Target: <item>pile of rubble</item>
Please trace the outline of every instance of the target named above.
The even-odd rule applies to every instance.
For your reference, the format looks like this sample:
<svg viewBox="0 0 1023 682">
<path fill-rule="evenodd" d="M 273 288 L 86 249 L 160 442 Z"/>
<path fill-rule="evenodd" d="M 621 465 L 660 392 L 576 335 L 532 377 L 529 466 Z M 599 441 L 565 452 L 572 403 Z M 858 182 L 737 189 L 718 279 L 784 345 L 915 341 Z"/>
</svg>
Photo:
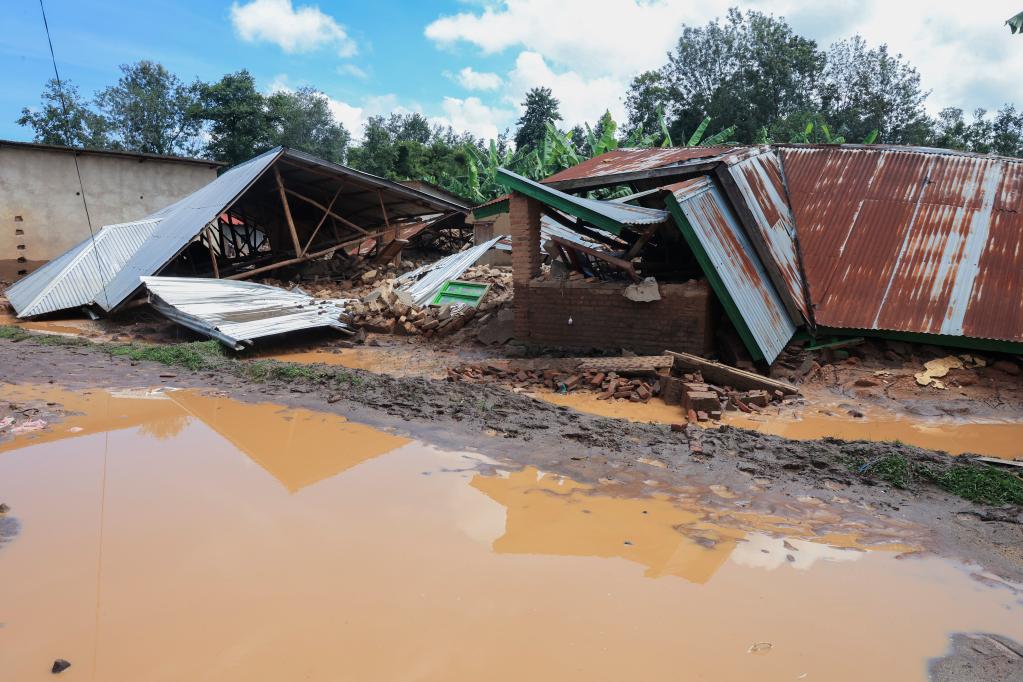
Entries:
<svg viewBox="0 0 1023 682">
<path fill-rule="evenodd" d="M 720 420 L 724 411 L 731 410 L 747 413 L 759 413 L 773 403 L 780 403 L 799 394 L 792 386 L 734 368 L 683 354 L 669 354 L 662 356 L 564 359 L 552 358 L 502 363 L 498 361 L 472 365 L 464 365 L 449 369 L 447 380 L 507 384 L 517 389 L 542 388 L 561 393 L 584 391 L 596 393 L 597 400 L 627 401 L 645 403 L 658 396 L 668 405 L 679 405 L 686 420 L 692 423 Z M 691 366 L 696 359 L 703 364 L 703 368 Z M 717 379 L 713 384 L 706 373 Z"/>
<path fill-rule="evenodd" d="M 316 298 L 341 298 L 354 299 L 347 307 L 353 323 L 371 332 L 390 334 L 420 335 L 426 338 L 449 335 L 471 324 L 475 326 L 486 324 L 513 301 L 512 277 L 510 268 L 474 265 L 459 276 L 459 281 L 485 283 L 491 286 L 477 307 L 459 303 L 416 307 L 409 296 L 403 292 L 397 278 L 405 268 L 371 268 L 345 282 L 317 282 L 304 285 L 303 289 Z"/>
</svg>

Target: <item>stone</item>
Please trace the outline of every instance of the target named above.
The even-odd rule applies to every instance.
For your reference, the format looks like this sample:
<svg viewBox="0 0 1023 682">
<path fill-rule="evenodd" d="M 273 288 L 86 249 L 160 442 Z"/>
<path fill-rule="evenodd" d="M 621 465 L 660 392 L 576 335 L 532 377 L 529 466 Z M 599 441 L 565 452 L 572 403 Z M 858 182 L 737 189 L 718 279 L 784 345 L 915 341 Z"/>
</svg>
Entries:
<svg viewBox="0 0 1023 682">
<path fill-rule="evenodd" d="M 657 301 L 661 299 L 657 282 L 654 277 L 647 277 L 642 282 L 630 284 L 624 289 L 623 294 L 626 299 L 637 302 L 648 302 Z"/>
<path fill-rule="evenodd" d="M 1019 365 L 1011 361 L 1005 360 L 999 360 L 992 363 L 991 367 L 999 371 L 1012 376 L 1018 376 L 1020 373 L 1020 369 Z"/>
<path fill-rule="evenodd" d="M 58 674 L 71 667 L 71 663 L 64 659 L 56 659 L 53 663 L 51 670 L 51 674 Z"/>
<path fill-rule="evenodd" d="M 361 280 L 366 283 L 370 283 L 376 280 L 378 276 L 378 270 L 372 269 L 362 273 Z"/>
<path fill-rule="evenodd" d="M 858 387 L 872 387 L 880 385 L 880 381 L 876 379 L 869 377 L 862 377 L 855 380 L 854 385 Z"/>
</svg>

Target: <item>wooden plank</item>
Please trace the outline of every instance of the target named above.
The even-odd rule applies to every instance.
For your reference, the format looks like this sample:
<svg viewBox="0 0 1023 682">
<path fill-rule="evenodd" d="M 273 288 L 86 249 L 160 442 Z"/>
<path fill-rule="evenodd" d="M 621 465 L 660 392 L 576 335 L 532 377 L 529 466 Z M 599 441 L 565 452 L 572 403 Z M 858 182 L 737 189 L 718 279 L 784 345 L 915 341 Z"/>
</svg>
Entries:
<svg viewBox="0 0 1023 682">
<path fill-rule="evenodd" d="M 302 256 L 306 254 L 311 246 L 318 232 L 328 217 L 344 185 L 342 184 L 338 189 L 331 200 L 330 204 L 324 209 L 324 214 L 313 231 L 305 247 L 302 252 Z"/>
<path fill-rule="evenodd" d="M 287 196 L 287 191 L 284 186 L 279 170 L 275 165 L 273 169 L 275 176 L 277 186 L 284 211 L 287 224 L 292 238 L 295 255 L 302 256 L 302 251 L 288 201 Z"/>
<path fill-rule="evenodd" d="M 405 239 L 394 239 L 385 244 L 375 258 L 371 262 L 375 264 L 385 263 L 389 261 L 399 254 L 409 242 Z"/>
<path fill-rule="evenodd" d="M 666 350 L 665 354 L 671 356 L 674 360 L 674 366 L 682 368 L 699 369 L 705 380 L 709 382 L 742 390 L 761 389 L 772 391 L 778 390 L 787 395 L 798 395 L 800 392 L 798 388 L 786 382 L 767 377 L 751 372 L 712 361 L 687 353 L 683 353 Z"/>
<path fill-rule="evenodd" d="M 553 235 L 550 240 L 568 250 L 586 254 L 596 259 L 607 263 L 627 274 L 636 282 L 640 282 L 641 280 L 635 271 L 631 263 L 616 257 L 608 253 L 589 248 Z"/>
<path fill-rule="evenodd" d="M 363 234 L 368 235 L 369 231 L 359 226 L 329 209 L 318 201 L 293 190 L 285 189 L 286 193 L 310 204 L 319 209 L 324 211 L 332 217 L 338 220 L 347 226 Z"/>
</svg>

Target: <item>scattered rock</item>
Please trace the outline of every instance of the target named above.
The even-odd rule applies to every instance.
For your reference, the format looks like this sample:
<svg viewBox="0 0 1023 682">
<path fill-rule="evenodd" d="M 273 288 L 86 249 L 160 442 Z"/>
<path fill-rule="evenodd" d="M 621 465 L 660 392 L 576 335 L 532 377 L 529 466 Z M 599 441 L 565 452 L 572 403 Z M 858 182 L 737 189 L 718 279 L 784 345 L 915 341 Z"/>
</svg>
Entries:
<svg viewBox="0 0 1023 682">
<path fill-rule="evenodd" d="M 1018 376 L 1020 373 L 1020 369 L 1019 365 L 1011 361 L 1005 360 L 998 360 L 991 364 L 991 367 L 999 371 L 1012 376 Z"/>
<path fill-rule="evenodd" d="M 370 283 L 376 280 L 378 276 L 378 270 L 374 269 L 366 271 L 361 277 L 361 280 L 366 283 Z"/>
<path fill-rule="evenodd" d="M 71 667 L 71 663 L 64 659 L 56 659 L 53 663 L 51 670 L 51 674 L 58 674 Z"/>
</svg>

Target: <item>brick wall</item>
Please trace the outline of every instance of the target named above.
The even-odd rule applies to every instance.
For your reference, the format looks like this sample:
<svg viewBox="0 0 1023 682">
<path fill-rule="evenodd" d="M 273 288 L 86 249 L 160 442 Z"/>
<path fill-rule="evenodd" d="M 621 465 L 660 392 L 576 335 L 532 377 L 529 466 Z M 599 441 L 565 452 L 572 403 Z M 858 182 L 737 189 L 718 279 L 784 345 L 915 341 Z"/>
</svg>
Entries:
<svg viewBox="0 0 1023 682">
<path fill-rule="evenodd" d="M 622 295 L 626 283 L 543 280 L 537 279 L 515 285 L 516 337 L 533 343 L 570 348 L 625 348 L 641 353 L 658 353 L 668 349 L 706 355 L 711 350 L 713 337 L 711 292 L 705 281 L 659 284 L 661 300 L 653 302 L 633 302 Z M 520 334 L 520 327 L 527 334 Z"/>
<path fill-rule="evenodd" d="M 513 193 L 509 201 L 509 217 L 512 246 L 513 283 L 516 306 L 516 310 L 529 310 L 529 296 L 528 285 L 531 279 L 540 274 L 541 259 L 540 242 L 540 227 L 541 211 L 540 204 L 536 201 L 517 193 Z M 529 331 L 525 315 L 517 312 L 515 320 L 515 334 L 517 338 L 524 339 L 528 337 Z"/>
</svg>

